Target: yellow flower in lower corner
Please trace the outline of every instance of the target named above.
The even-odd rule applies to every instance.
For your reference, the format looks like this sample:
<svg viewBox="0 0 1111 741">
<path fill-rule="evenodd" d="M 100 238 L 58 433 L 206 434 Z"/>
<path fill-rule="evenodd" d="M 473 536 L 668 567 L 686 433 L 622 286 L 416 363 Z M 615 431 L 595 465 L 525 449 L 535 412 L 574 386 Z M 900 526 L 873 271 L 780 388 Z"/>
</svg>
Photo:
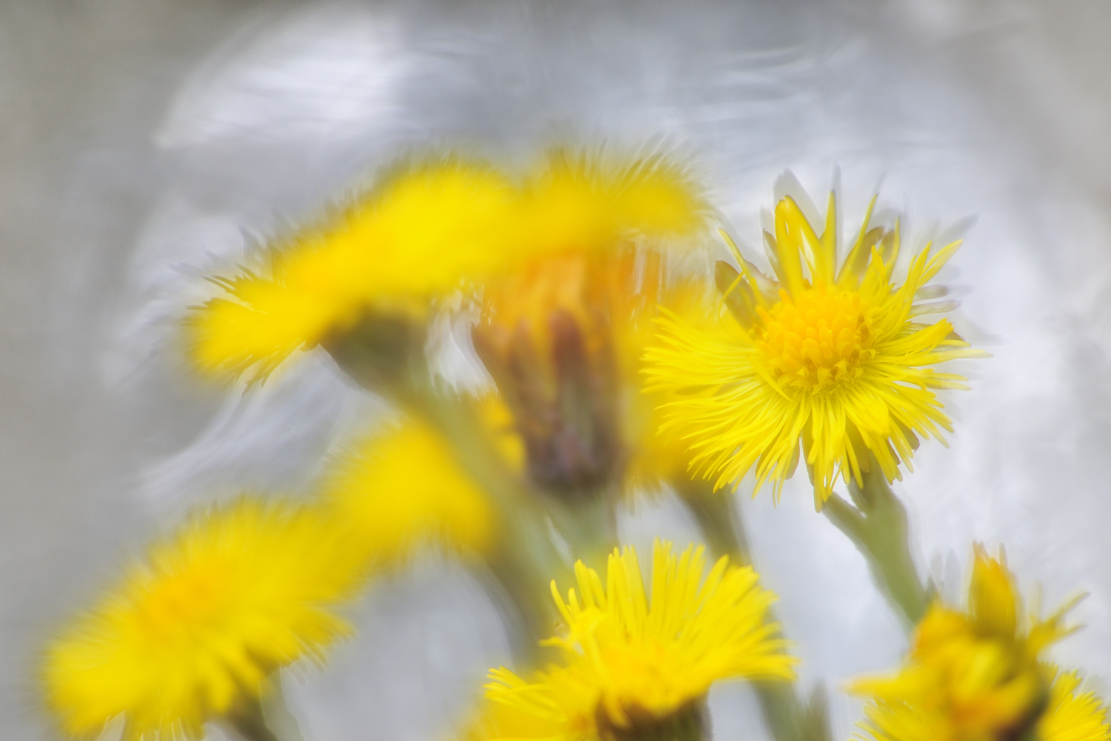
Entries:
<svg viewBox="0 0 1111 741">
<path fill-rule="evenodd" d="M 755 466 L 757 489 L 770 480 L 778 497 L 784 480 L 792 475 L 802 453 L 811 473 L 818 508 L 830 495 L 837 477 L 861 481 L 873 455 L 889 481 L 900 478 L 899 464 L 908 464 L 920 436 L 941 438 L 941 430 L 952 430 L 934 389 L 963 388 L 960 376 L 938 372 L 933 366 L 951 359 L 984 355 L 957 337 L 946 318 L 929 325 L 915 321 L 917 316 L 949 310 L 950 303 L 919 303 L 920 299 L 945 295 L 944 289 L 925 286 L 960 246 L 957 241 L 932 254 L 929 246 L 911 260 L 903 285 L 893 285 L 892 275 L 900 244 L 898 229 L 869 228 L 870 208 L 855 244 L 838 269 L 834 199 L 831 195 L 823 234 L 819 237 L 794 200 L 785 197 L 775 208 L 775 235 L 766 234 L 777 282 L 764 275 L 733 246 L 741 273 L 724 262 L 718 263 L 716 278 L 730 312 L 712 327 L 698 327 L 673 316 L 661 319 L 659 340 L 646 353 L 649 390 L 677 395 L 664 406 L 668 426 L 685 436 L 692 450 L 692 467 L 716 480 L 717 488 L 736 481 Z"/>
<path fill-rule="evenodd" d="M 704 581 L 704 549 L 690 547 L 676 557 L 669 543 L 656 542 L 649 600 L 634 549 L 610 555 L 605 586 L 596 571 L 576 563 L 578 591 L 570 590 L 565 601 L 552 584 L 555 600 L 565 622 L 565 630 L 547 643 L 562 649 L 566 662 L 525 680 L 503 668 L 492 672 L 486 695 L 493 703 L 508 706 L 487 714 L 483 728 L 484 738 L 621 739 L 637 732 L 700 725 L 703 698 L 714 682 L 729 679 L 790 680 L 795 659 L 784 652 L 787 644 L 766 613 L 775 596 L 758 585 L 758 576 L 751 568 L 730 566 L 726 557 L 717 561 Z"/>
<path fill-rule="evenodd" d="M 406 418 L 400 424 L 372 434 L 358 443 L 351 452 L 337 460 L 324 485 L 323 499 L 342 525 L 350 531 L 355 548 L 369 565 L 394 566 L 404 562 L 422 545 L 439 544 L 459 554 L 484 555 L 494 547 L 497 534 L 497 516 L 488 497 L 458 459 L 458 454 L 441 434 L 427 424 L 414 418 Z M 499 444 L 505 455 L 511 454 Z"/>
<path fill-rule="evenodd" d="M 1044 663 L 1043 650 L 1070 632 L 1062 625 L 1067 606 L 1048 618 L 1023 620 L 1020 600 L 1004 564 L 977 547 L 967 612 L 935 604 L 919 624 L 906 665 L 893 677 L 855 681 L 850 690 L 873 700 L 865 709 L 866 721 L 861 726 L 878 741 L 1006 741 L 1031 738 L 1040 741 L 1105 741 L 1110 738 L 1104 705 L 1090 693 L 1075 694 L 1080 679 L 1073 673 L 1058 675 L 1054 666 Z"/>
<path fill-rule="evenodd" d="M 318 661 L 327 647 L 349 629 L 332 610 L 351 595 L 357 583 L 354 565 L 325 519 L 301 506 L 245 500 L 191 519 L 173 538 L 152 548 L 147 563 L 134 566 L 119 587 L 106 595 L 94 609 L 75 618 L 47 647 L 43 672 L 46 700 L 67 734 L 78 737 L 95 736 L 111 718 L 124 714 L 128 739 L 202 737 L 204 722 L 232 713 L 264 692 L 269 674 L 305 655 Z"/>
</svg>

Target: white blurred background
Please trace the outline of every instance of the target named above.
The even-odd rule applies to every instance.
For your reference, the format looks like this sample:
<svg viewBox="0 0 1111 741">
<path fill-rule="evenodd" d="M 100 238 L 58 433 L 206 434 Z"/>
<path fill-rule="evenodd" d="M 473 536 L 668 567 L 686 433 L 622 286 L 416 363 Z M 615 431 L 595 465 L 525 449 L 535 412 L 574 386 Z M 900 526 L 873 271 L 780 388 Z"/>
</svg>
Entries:
<svg viewBox="0 0 1111 741">
<path fill-rule="evenodd" d="M 1092 594 L 1073 614 L 1088 627 L 1057 648 L 1060 662 L 1085 669 L 1105 695 L 1111 688 L 1111 383 L 1111 6 L 1100 0 L 743 0 L 702 4 L 640 2 L 258 2 L 251 0 L 5 0 L 0 3 L 0 665 L 0 736 L 17 741 L 54 738 L 34 692 L 35 655 L 50 630 L 114 576 L 119 564 L 190 506 L 244 489 L 299 492 L 313 479 L 322 453 L 381 407 L 343 382 L 325 358 L 313 356 L 248 395 L 206 387 L 185 373 L 170 330 L 182 306 L 197 300 L 199 270 L 234 263 L 248 245 L 322 207 L 407 148 L 444 144 L 518 156 L 555 138 L 663 143 L 694 153 L 730 231 L 756 245 L 777 175 L 790 168 L 820 202 L 839 167 L 845 230 L 852 229 L 877 186 L 883 206 L 907 212 L 913 243 L 958 229 L 969 241 L 940 277 L 963 299 L 957 328 L 995 357 L 964 366 L 974 389 L 945 399 L 957 427 L 949 448 L 927 442 L 899 491 L 911 512 L 918 563 L 958 595 L 973 541 L 1001 544 L 1027 592 L 1041 583 L 1046 609 L 1082 590 Z M 476 694 L 486 668 L 509 659 L 495 612 L 465 571 L 432 559 L 370 594 L 358 610 L 359 635 L 322 670 L 308 667 L 286 678 L 288 700 L 305 739 L 443 740 Z M 743 504 L 759 567 L 781 596 L 780 613 L 804 660 L 803 682 L 831 685 L 836 738 L 847 738 L 859 707 L 836 691 L 848 676 L 892 666 L 906 646 L 901 629 L 871 586 L 861 556 L 818 514 L 801 476 L 776 509 L 767 494 Z M 712 696 L 718 740 L 765 738 L 745 689 L 725 688 Z M 678 507 L 644 507 L 621 522 L 626 539 L 644 547 L 656 533 L 686 541 L 694 532 Z"/>
</svg>

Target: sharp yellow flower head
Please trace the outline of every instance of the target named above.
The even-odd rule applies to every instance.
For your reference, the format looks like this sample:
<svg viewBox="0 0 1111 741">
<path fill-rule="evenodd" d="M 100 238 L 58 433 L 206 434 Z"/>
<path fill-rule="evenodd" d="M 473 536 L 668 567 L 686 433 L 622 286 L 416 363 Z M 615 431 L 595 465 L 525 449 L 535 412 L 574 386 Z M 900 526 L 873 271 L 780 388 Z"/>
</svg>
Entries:
<svg viewBox="0 0 1111 741">
<path fill-rule="evenodd" d="M 519 196 L 516 188 L 502 174 L 486 166 L 448 156 L 399 167 L 379 185 L 322 221 L 292 234 L 269 248 L 267 269 L 213 280 L 225 293 L 192 311 L 186 325 L 190 356 L 203 372 L 239 374 L 253 367 L 264 376 L 295 350 L 313 348 L 331 334 L 344 332 L 368 315 L 424 315 L 431 299 L 499 269 L 504 262 L 515 258 L 512 240 Z"/>
<path fill-rule="evenodd" d="M 487 496 L 458 460 L 456 451 L 434 428 L 414 418 L 406 418 L 400 424 L 367 436 L 348 453 L 338 459 L 324 486 L 323 499 L 342 525 L 351 531 L 356 547 L 367 563 L 389 568 L 404 563 L 420 545 L 438 544 L 460 555 L 483 555 L 490 552 L 497 540 L 497 517 Z"/>
<path fill-rule="evenodd" d="M 674 316 L 661 320 L 659 341 L 646 353 L 650 389 L 682 395 L 665 406 L 666 423 L 689 440 L 696 470 L 715 479 L 717 488 L 736 481 L 754 467 L 758 488 L 770 480 L 778 497 L 785 479 L 792 475 L 802 452 L 813 479 L 817 507 L 829 497 L 837 477 L 860 479 L 874 457 L 889 481 L 901 477 L 899 463 L 908 464 L 920 436 L 938 436 L 952 428 L 934 389 L 965 388 L 962 377 L 937 371 L 933 366 L 954 358 L 983 356 L 959 338 L 946 318 L 929 325 L 917 322 L 915 317 L 951 309 L 950 303 L 919 303 L 919 298 L 943 296 L 945 290 L 925 287 L 961 244 L 957 241 L 934 253 L 929 245 L 913 258 L 901 287 L 891 280 L 900 245 L 899 228 L 870 227 L 871 206 L 852 247 L 838 269 L 834 197 L 831 193 L 824 230 L 820 236 L 791 197 L 780 201 L 775 210 L 775 235 L 765 234 L 777 281 L 765 276 L 732 245 L 741 271 L 718 262 L 716 278 L 730 312 L 715 326 L 700 329 Z"/>
<path fill-rule="evenodd" d="M 169 540 L 152 547 L 146 564 L 134 566 L 122 583 L 90 611 L 75 618 L 47 648 L 43 675 L 46 700 L 67 734 L 78 737 L 96 736 L 108 720 L 124 714 L 128 739 L 200 738 L 205 721 L 231 714 L 263 693 L 269 674 L 305 655 L 319 661 L 325 648 L 348 630 L 333 609 L 350 596 L 357 585 L 355 566 L 326 519 L 311 511 L 289 504 L 245 500 L 193 519 Z"/>
<path fill-rule="evenodd" d="M 994 559 L 977 547 L 966 612 L 935 604 L 919 624 L 905 666 L 893 677 L 857 681 L 850 690 L 871 698 L 862 727 L 878 741 L 1001 741 L 1031 737 L 1044 741 L 1095 741 L 1109 738 L 1104 707 L 1090 693 L 1078 696 L 1073 693 L 1080 681 L 1071 673 L 1057 677 L 1055 668 L 1043 662 L 1043 649 L 1071 632 L 1062 625 L 1067 606 L 1045 620 L 1035 617 L 1023 618 L 1020 598 L 1002 559 Z"/>
<path fill-rule="evenodd" d="M 488 729 L 489 739 L 515 737 L 563 739 L 624 739 L 664 727 L 699 725 L 703 700 L 713 682 L 730 679 L 791 680 L 795 659 L 785 653 L 786 643 L 779 635 L 779 626 L 766 618 L 775 595 L 759 586 L 757 574 L 750 568 L 730 566 L 726 557 L 718 561 L 704 580 L 704 549 L 690 547 L 678 556 L 672 553 L 670 543 L 655 543 L 650 599 L 633 548 L 610 555 L 605 585 L 596 571 L 576 563 L 578 590 L 570 590 L 565 600 L 552 584 L 555 600 L 565 623 L 564 631 L 546 643 L 561 648 L 566 663 L 540 673 L 529 683 L 504 668 L 492 672 L 486 695 L 491 701 L 508 705 L 515 729 Z M 531 716 L 535 730 L 525 735 Z"/>
</svg>

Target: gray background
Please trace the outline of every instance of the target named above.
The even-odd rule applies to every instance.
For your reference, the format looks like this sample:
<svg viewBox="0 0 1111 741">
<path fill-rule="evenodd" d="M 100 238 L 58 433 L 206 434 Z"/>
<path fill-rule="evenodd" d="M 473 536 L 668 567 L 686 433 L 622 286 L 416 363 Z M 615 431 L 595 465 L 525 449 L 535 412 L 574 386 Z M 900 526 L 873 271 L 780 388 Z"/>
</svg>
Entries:
<svg viewBox="0 0 1111 741">
<path fill-rule="evenodd" d="M 320 455 L 381 408 L 339 379 L 325 358 L 311 357 L 247 396 L 198 384 L 183 370 L 170 328 L 183 307 L 202 297 L 196 275 L 233 264 L 250 242 L 308 215 L 407 147 L 444 142 L 517 156 L 557 136 L 639 142 L 654 136 L 694 154 L 732 233 L 753 245 L 777 175 L 790 168 L 819 201 L 839 166 L 846 230 L 881 184 L 881 205 L 907 212 L 909 243 L 960 230 L 969 241 L 940 277 L 963 299 L 957 327 L 995 357 L 963 366 L 975 390 L 945 398 L 957 426 L 949 448 L 926 443 L 899 491 L 911 509 L 918 562 L 958 595 L 973 541 L 1006 545 L 1009 560 L 1028 592 L 1041 583 L 1047 608 L 1084 589 L 1092 594 L 1073 614 L 1089 627 L 1056 649 L 1059 661 L 1084 668 L 1103 691 L 1111 672 L 1111 618 L 1109 301 L 1111 162 L 1110 6 L 1098 0 L 830 0 L 686 4 L 566 2 L 259 3 L 247 0 L 7 0 L 0 5 L 0 652 L 0 732 L 10 740 L 53 738 L 34 694 L 35 654 L 55 625 L 115 575 L 119 564 L 193 505 L 243 489 L 301 492 L 316 473 Z M 286 692 L 306 739 L 439 740 L 469 704 L 487 667 L 508 659 L 495 612 L 465 571 L 432 559 L 370 594 L 355 613 L 361 632 L 323 670 L 305 666 L 287 677 Z M 760 568 L 781 597 L 781 613 L 805 660 L 802 679 L 839 685 L 855 674 L 891 666 L 906 646 L 900 628 L 871 588 L 861 557 L 817 514 L 802 480 L 791 482 L 778 509 L 766 495 L 744 505 Z M 713 693 L 717 739 L 764 738 L 745 688 L 725 687 Z M 624 516 L 623 534 L 643 549 L 657 533 L 687 541 L 693 531 L 680 510 L 666 502 Z M 858 704 L 834 693 L 836 735 L 845 738 L 858 714 Z M 444 340 L 441 365 L 457 381 L 472 378 L 457 348 Z"/>
</svg>

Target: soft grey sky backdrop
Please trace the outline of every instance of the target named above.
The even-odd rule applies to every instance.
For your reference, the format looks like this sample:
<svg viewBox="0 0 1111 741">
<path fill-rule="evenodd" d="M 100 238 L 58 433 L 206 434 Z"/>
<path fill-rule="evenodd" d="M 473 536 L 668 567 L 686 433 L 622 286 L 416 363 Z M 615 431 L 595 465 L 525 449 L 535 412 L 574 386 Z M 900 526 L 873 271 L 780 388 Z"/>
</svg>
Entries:
<svg viewBox="0 0 1111 741">
<path fill-rule="evenodd" d="M 232 262 L 250 240 L 306 216 L 406 147 L 450 143 L 518 156 L 558 135 L 634 142 L 657 136 L 696 154 L 730 231 L 753 245 L 777 175 L 790 168 L 819 200 L 840 167 L 845 229 L 852 229 L 878 184 L 882 206 L 907 211 L 911 242 L 962 223 L 969 241 L 940 277 L 963 298 L 958 327 L 996 357 L 966 366 L 975 390 L 947 397 L 957 427 L 949 449 L 928 442 L 899 491 L 911 509 L 918 562 L 960 589 L 972 542 L 1002 543 L 1025 588 L 1042 583 L 1047 607 L 1082 589 L 1092 595 L 1074 614 L 1089 626 L 1055 653 L 1111 690 L 1111 372 L 1111 210 L 1111 7 L 1100 0 L 766 0 L 674 5 L 660 2 L 253 2 L 249 0 L 5 0 L 0 8 L 0 472 L 0 728 L 8 740 L 52 739 L 33 694 L 34 653 L 54 624 L 97 592 L 119 563 L 190 505 L 245 487 L 297 489 L 313 477 L 320 454 L 379 407 L 341 381 L 323 358 L 310 359 L 251 395 L 222 394 L 190 382 L 166 337 L 168 322 L 197 295 L 196 268 Z M 360 611 L 361 634 L 323 671 L 301 671 L 286 688 L 307 739 L 441 740 L 488 667 L 506 658 L 495 614 L 463 572 L 432 563 L 372 594 Z M 760 568 L 782 598 L 781 614 L 804 659 L 803 678 L 838 685 L 856 672 L 890 666 L 905 647 L 900 629 L 872 589 L 861 558 L 813 508 L 802 476 L 775 510 L 768 495 L 744 504 Z M 687 540 L 693 531 L 675 507 L 642 508 L 622 523 L 628 539 L 644 547 L 656 533 Z M 744 689 L 727 689 L 714 696 L 718 739 L 760 738 Z M 834 693 L 838 737 L 846 738 L 858 706 Z"/>
</svg>

